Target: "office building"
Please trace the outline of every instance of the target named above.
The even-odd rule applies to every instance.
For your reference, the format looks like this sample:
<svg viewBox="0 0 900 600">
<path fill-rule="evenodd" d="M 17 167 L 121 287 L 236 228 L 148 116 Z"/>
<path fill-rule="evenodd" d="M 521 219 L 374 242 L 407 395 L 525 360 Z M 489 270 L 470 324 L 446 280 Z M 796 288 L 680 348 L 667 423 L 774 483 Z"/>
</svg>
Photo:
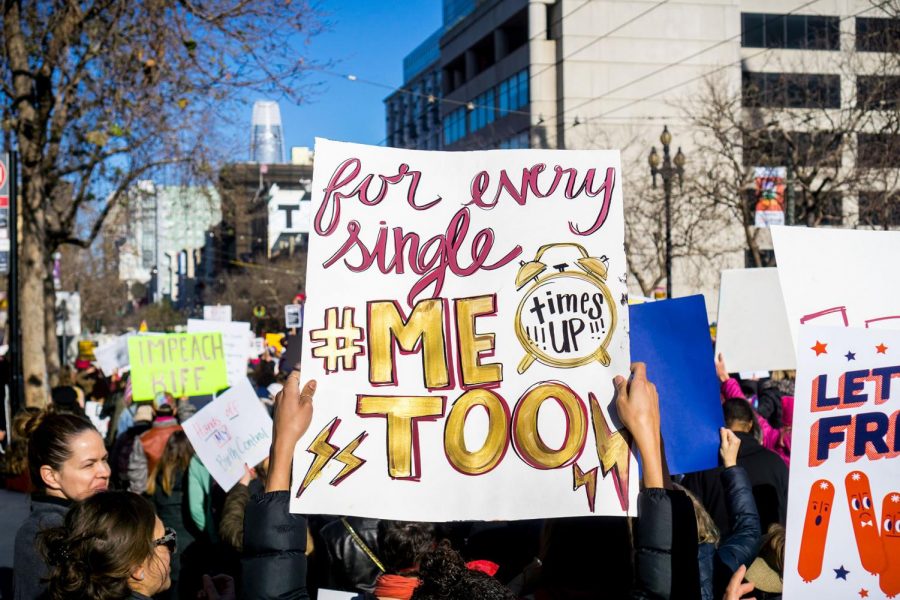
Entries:
<svg viewBox="0 0 900 600">
<path fill-rule="evenodd" d="M 263 164 L 276 164 L 284 162 L 284 140 L 279 106 L 277 102 L 271 101 L 256 101 L 253 106 L 251 124 L 250 161 Z"/>
</svg>

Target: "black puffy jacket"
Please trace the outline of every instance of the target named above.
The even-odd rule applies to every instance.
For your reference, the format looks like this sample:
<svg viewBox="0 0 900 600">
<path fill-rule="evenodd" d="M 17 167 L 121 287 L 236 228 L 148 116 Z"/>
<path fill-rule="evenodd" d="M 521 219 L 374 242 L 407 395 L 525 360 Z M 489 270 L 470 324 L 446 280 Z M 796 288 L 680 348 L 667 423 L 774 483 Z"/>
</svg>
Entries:
<svg viewBox="0 0 900 600">
<path fill-rule="evenodd" d="M 700 598 L 699 574 L 697 559 L 697 534 L 696 521 L 692 501 L 682 491 L 653 488 L 642 491 L 638 498 L 638 518 L 634 540 L 635 580 L 631 595 L 631 599 L 675 600 Z"/>
<path fill-rule="evenodd" d="M 730 521 L 730 534 L 722 539 L 717 549 L 711 544 L 702 544 L 699 553 L 699 563 L 703 600 L 713 600 L 722 596 L 732 575 L 742 565 L 750 566 L 758 552 L 761 539 L 760 523 L 749 477 L 746 471 L 739 465 L 721 471 L 720 477 Z"/>
<path fill-rule="evenodd" d="M 276 491 L 252 497 L 246 508 L 244 520 L 244 551 L 242 559 L 242 588 L 240 596 L 243 600 L 266 599 L 293 600 L 307 600 L 309 596 L 306 586 L 307 570 L 306 544 L 307 536 L 307 522 L 305 516 L 289 512 L 289 491 Z"/>
</svg>

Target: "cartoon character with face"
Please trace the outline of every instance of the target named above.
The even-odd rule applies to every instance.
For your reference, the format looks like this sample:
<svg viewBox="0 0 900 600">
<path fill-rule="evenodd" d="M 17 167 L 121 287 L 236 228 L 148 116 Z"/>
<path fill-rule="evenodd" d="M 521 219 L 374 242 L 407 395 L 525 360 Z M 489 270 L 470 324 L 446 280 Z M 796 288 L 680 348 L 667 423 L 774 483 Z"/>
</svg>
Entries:
<svg viewBox="0 0 900 600">
<path fill-rule="evenodd" d="M 876 510 L 874 506 L 868 477 L 860 471 L 853 471 L 845 477 L 845 484 L 851 520 L 862 565 L 865 570 L 873 574 L 881 573 L 886 568 L 886 557 L 879 533 L 879 528 Z"/>
<path fill-rule="evenodd" d="M 831 482 L 823 479 L 815 481 L 811 487 L 801 542 L 798 565 L 798 572 L 804 582 L 808 583 L 818 578 L 821 574 L 826 540 L 830 521 L 831 511 L 835 491 L 834 486 Z"/>
<path fill-rule="evenodd" d="M 891 599 L 900 593 L 900 529 L 897 524 L 900 520 L 900 492 L 895 491 L 886 495 L 883 501 L 881 526 L 882 526 L 881 538 L 887 563 L 886 568 L 880 573 L 879 584 L 880 589 Z"/>
</svg>

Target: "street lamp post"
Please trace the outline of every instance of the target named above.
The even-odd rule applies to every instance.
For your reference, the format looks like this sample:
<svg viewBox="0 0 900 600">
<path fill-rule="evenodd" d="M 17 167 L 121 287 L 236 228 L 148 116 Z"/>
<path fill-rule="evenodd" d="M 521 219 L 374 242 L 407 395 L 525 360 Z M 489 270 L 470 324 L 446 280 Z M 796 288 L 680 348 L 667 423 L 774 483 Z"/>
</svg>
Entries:
<svg viewBox="0 0 900 600">
<path fill-rule="evenodd" d="M 680 147 L 674 157 L 670 157 L 670 145 L 673 138 L 665 125 L 664 129 L 659 138 L 663 149 L 662 162 L 654 145 L 648 157 L 654 190 L 656 187 L 656 176 L 660 175 L 663 182 L 665 206 L 665 259 L 666 281 L 666 298 L 672 298 L 672 243 L 671 230 L 672 226 L 671 205 L 672 179 L 677 176 L 680 188 L 683 182 L 684 166 L 686 159 Z"/>
</svg>

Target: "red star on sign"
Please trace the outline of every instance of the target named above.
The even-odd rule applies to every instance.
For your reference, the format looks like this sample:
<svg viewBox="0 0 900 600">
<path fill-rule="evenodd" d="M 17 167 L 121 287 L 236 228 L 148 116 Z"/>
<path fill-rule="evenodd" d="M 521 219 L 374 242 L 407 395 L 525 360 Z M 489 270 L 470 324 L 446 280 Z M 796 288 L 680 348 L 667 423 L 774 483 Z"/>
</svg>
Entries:
<svg viewBox="0 0 900 600">
<path fill-rule="evenodd" d="M 887 351 L 888 347 L 882 343 L 877 346 L 876 347 L 877 353 L 882 354 L 886 354 L 886 349 Z"/>
<path fill-rule="evenodd" d="M 863 598 L 865 598 L 869 597 L 869 592 L 865 589 L 861 589 L 859 592 L 859 596 Z"/>
<path fill-rule="evenodd" d="M 810 348 L 816 352 L 816 356 L 827 353 L 827 344 L 821 342 L 817 340 L 816 344 Z"/>
</svg>

